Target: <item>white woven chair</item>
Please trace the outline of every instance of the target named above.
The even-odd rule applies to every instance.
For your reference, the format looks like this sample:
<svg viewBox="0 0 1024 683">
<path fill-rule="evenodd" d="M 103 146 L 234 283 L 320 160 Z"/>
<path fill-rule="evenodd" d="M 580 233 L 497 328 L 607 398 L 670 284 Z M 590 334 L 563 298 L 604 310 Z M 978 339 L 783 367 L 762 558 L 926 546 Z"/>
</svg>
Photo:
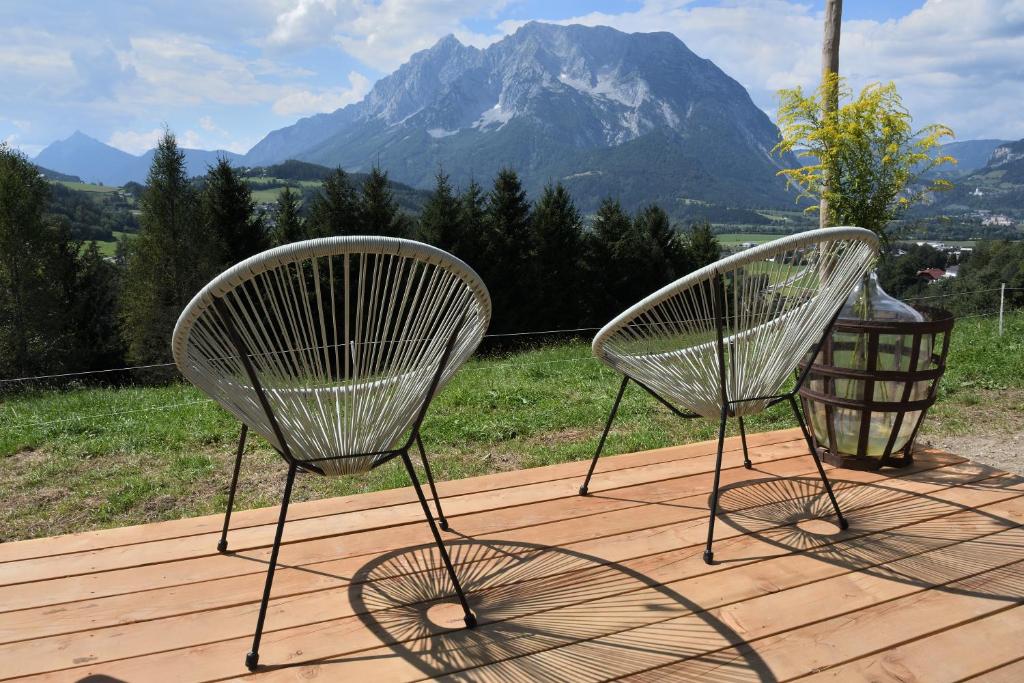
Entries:
<svg viewBox="0 0 1024 683">
<path fill-rule="evenodd" d="M 463 609 L 467 628 L 476 624 L 408 455 L 414 443 L 419 450 L 442 528 L 447 527 L 419 433 L 431 399 L 479 345 L 489 321 L 491 309 L 488 291 L 471 267 L 439 249 L 407 240 L 379 237 L 336 237 L 289 244 L 252 257 L 221 274 L 200 291 L 181 314 L 173 334 L 172 351 L 181 373 L 243 423 L 219 550 L 226 551 L 229 521 L 246 434 L 250 428 L 270 442 L 288 464 L 288 472 L 253 645 L 245 660 L 250 669 L 257 667 L 259 646 L 294 478 L 298 470 L 325 475 L 361 474 L 396 457 L 402 458 Z"/>
<path fill-rule="evenodd" d="M 807 376 L 804 372 L 787 392 L 781 389 L 804 355 L 817 351 L 851 291 L 868 270 L 878 252 L 878 240 L 868 229 L 844 227 L 815 230 L 776 240 L 726 258 L 679 279 L 626 310 L 600 330 L 593 341 L 593 355 L 624 376 L 603 433 L 580 492 L 584 496 L 629 380 L 633 381 L 680 417 L 704 417 L 719 420 L 718 447 L 704 561 L 713 563 L 712 546 L 726 423 L 730 416 L 738 417 L 745 464 L 750 469 L 743 418 L 782 401 L 788 401 L 799 423 L 841 527 L 847 526 L 794 397 Z"/>
</svg>

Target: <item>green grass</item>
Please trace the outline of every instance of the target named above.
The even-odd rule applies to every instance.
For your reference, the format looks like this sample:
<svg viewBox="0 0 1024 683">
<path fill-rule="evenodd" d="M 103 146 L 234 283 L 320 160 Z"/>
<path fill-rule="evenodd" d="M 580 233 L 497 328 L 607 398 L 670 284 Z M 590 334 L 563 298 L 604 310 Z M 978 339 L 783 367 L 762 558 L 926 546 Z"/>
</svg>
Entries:
<svg viewBox="0 0 1024 683">
<path fill-rule="evenodd" d="M 722 234 L 716 234 L 716 238 L 721 245 L 728 247 L 734 247 L 744 242 L 754 242 L 759 244 L 783 237 L 783 235 L 762 234 L 754 233 L 724 233 Z"/>
<path fill-rule="evenodd" d="M 113 231 L 114 240 L 109 242 L 105 241 L 96 241 L 96 243 L 100 252 L 103 256 L 112 257 L 116 254 L 117 246 L 117 242 L 121 237 L 130 236 L 134 234 L 120 231 Z"/>
<path fill-rule="evenodd" d="M 0 453 L 4 474 L 0 481 L 0 541 L 218 512 L 225 504 L 238 424 L 191 386 L 177 384 L 158 388 L 39 390 L 0 397 Z M 592 454 L 620 379 L 593 359 L 584 341 L 469 362 L 434 403 L 422 431 L 437 479 L 451 479 L 588 458 Z M 953 431 L 971 427 L 970 410 L 990 406 L 993 393 L 1009 396 L 1011 413 L 1024 405 L 1024 313 L 1009 316 L 1006 335 L 997 338 L 994 319 L 969 319 L 957 323 L 937 413 Z M 678 420 L 640 390 L 631 388 L 626 395 L 605 452 L 620 453 L 715 438 L 716 425 L 708 420 Z M 257 440 L 248 447 L 237 500 L 242 508 L 278 503 L 285 467 L 264 441 Z M 306 477 L 296 489 L 296 499 L 308 499 L 408 485 L 400 463 L 393 462 L 367 475 L 341 478 Z M 749 420 L 749 431 L 766 431 L 795 425 L 786 409 L 780 406 Z"/>
<path fill-rule="evenodd" d="M 118 186 L 111 186 L 80 182 L 68 181 L 55 181 L 65 186 L 70 189 L 79 191 L 99 193 L 113 193 L 122 189 Z"/>
</svg>

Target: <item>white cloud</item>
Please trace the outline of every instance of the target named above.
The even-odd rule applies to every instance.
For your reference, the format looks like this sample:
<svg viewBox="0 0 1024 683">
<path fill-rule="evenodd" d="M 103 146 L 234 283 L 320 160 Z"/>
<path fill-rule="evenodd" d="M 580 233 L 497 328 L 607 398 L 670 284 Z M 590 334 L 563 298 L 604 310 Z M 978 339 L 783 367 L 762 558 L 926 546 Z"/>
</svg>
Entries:
<svg viewBox="0 0 1024 683">
<path fill-rule="evenodd" d="M 327 41 L 339 19 L 337 2 L 333 0 L 298 0 L 294 7 L 278 15 L 273 29 L 267 39 L 269 45 L 279 47 L 298 47 L 311 45 Z"/>
<path fill-rule="evenodd" d="M 280 116 L 306 115 L 332 111 L 361 100 L 371 87 L 371 81 L 361 73 L 352 70 L 349 74 L 349 87 L 339 89 L 316 92 L 308 90 L 296 90 L 285 95 L 274 102 L 273 111 Z"/>
<path fill-rule="evenodd" d="M 136 155 L 141 154 L 155 147 L 157 143 L 164 133 L 164 128 L 155 128 L 148 131 L 134 131 L 130 130 L 116 131 L 108 138 L 107 143 L 111 146 Z"/>
</svg>

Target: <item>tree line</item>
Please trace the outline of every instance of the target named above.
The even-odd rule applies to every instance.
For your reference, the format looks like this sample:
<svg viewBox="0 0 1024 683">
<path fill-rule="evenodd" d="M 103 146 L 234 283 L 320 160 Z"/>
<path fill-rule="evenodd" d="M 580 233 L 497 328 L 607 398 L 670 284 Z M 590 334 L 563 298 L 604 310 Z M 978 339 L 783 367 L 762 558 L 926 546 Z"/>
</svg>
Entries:
<svg viewBox="0 0 1024 683">
<path fill-rule="evenodd" d="M 93 242 L 74 241 L 67 218 L 47 210 L 52 188 L 23 154 L 0 145 L 0 378 L 168 362 L 170 334 L 182 309 L 200 288 L 224 269 L 269 247 L 306 239 L 336 235 L 371 234 L 418 239 L 451 252 L 477 271 L 489 288 L 493 300 L 492 333 L 596 327 L 659 287 L 718 258 L 719 248 L 708 223 L 696 224 L 681 233 L 662 208 L 652 204 L 631 216 L 615 199 L 606 198 L 588 224 L 564 186 L 551 182 L 535 202 L 530 202 L 515 171 L 501 170 L 488 190 L 476 182 L 459 191 L 440 170 L 432 194 L 418 217 L 405 213 L 396 201 L 385 171 L 376 168 L 358 185 L 341 168 L 332 172 L 309 202 L 285 186 L 270 213 L 258 212 L 246 179 L 224 159 L 211 167 L 199 183 L 190 182 L 176 138 L 169 132 L 159 141 L 145 187 L 139 194 L 139 229 L 137 235 L 119 242 L 117 259 L 104 259 Z"/>
</svg>

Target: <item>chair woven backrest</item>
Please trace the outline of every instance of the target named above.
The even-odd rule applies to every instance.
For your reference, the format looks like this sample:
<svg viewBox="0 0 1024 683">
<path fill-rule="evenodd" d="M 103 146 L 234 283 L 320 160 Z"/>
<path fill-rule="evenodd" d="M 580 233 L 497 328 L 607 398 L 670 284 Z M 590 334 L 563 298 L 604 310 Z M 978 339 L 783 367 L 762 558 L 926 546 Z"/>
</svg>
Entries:
<svg viewBox="0 0 1024 683">
<path fill-rule="evenodd" d="M 776 395 L 801 358 L 820 340 L 834 316 L 879 253 L 877 236 L 865 229 L 844 227 L 815 230 L 776 240 L 726 258 L 690 274 L 652 294 L 611 321 L 595 337 L 592 350 L 597 358 L 685 409 L 709 418 L 720 418 L 722 403 L 718 348 L 718 309 L 722 323 L 727 399 L 732 401 Z M 768 400 L 754 400 L 733 406 L 734 414 L 743 415 L 762 411 Z M 723 284 L 722 306 L 716 304 L 718 276 Z"/>
<path fill-rule="evenodd" d="M 442 387 L 479 345 L 489 322 L 491 307 L 486 287 L 471 267 L 437 248 L 408 240 L 380 237 L 332 237 L 285 245 L 252 257 L 221 274 L 200 291 L 180 315 L 171 343 L 175 362 L 183 375 L 279 450 L 278 440 L 230 334 L 228 317 L 243 344 L 291 454 L 297 461 L 315 460 L 326 475 L 368 471 L 389 448 L 409 429 L 423 407 L 448 344 L 458 331 L 437 388 Z"/>
</svg>

